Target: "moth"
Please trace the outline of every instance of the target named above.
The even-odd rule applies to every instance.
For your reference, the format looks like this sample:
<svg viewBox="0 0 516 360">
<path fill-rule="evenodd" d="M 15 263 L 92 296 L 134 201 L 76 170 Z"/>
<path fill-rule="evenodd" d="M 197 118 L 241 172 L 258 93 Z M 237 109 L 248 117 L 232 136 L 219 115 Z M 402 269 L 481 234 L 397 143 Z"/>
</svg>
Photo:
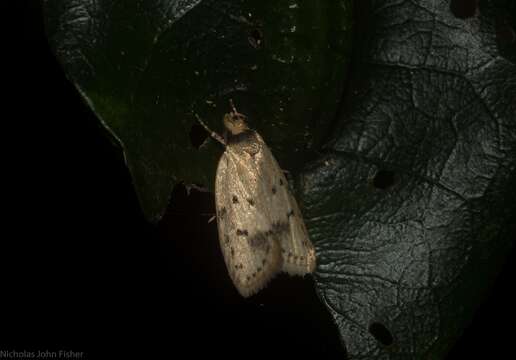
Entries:
<svg viewBox="0 0 516 360">
<path fill-rule="evenodd" d="M 198 116 L 198 120 L 213 138 L 225 146 L 225 150 L 219 161 L 216 174 L 215 189 L 216 213 L 220 245 L 230 278 L 238 291 L 243 297 L 248 297 L 259 291 L 278 273 L 283 271 L 291 275 L 303 275 L 313 272 L 316 264 L 315 250 L 311 242 L 301 213 L 284 174 L 270 150 L 258 133 L 248 127 L 245 115 L 239 113 L 230 100 L 231 112 L 224 116 L 223 121 L 226 131 L 224 137 L 210 130 Z"/>
</svg>

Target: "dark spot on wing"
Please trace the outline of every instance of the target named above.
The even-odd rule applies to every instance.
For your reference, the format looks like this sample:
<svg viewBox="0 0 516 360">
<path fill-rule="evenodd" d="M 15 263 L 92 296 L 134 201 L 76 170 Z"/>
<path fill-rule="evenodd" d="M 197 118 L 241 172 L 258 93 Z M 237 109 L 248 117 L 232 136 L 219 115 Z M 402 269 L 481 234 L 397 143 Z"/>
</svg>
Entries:
<svg viewBox="0 0 516 360">
<path fill-rule="evenodd" d="M 236 195 L 234 195 L 233 194 L 232 201 L 234 204 L 238 203 L 238 199 Z"/>
<path fill-rule="evenodd" d="M 267 236 L 262 232 L 258 232 L 252 236 L 248 239 L 248 243 L 249 243 L 251 247 L 256 248 L 264 248 L 267 243 Z"/>
<path fill-rule="evenodd" d="M 228 235 L 226 234 L 224 238 L 226 244 L 228 244 L 230 241 L 230 239 Z"/>
<path fill-rule="evenodd" d="M 283 186 L 283 181 L 280 177 L 279 184 L 281 186 Z"/>
<path fill-rule="evenodd" d="M 275 186 L 273 186 L 272 189 L 272 193 L 273 195 L 276 194 L 277 190 Z"/>
<path fill-rule="evenodd" d="M 254 206 L 254 201 L 251 199 L 247 199 L 247 203 L 248 202 L 250 206 Z"/>
<path fill-rule="evenodd" d="M 227 211 L 225 207 L 223 207 L 219 209 L 219 217 L 222 218 L 226 215 Z"/>
<path fill-rule="evenodd" d="M 244 236 L 248 236 L 248 231 L 246 229 L 242 230 L 241 229 L 237 229 L 236 232 L 237 235 L 242 236 L 242 235 Z"/>
<path fill-rule="evenodd" d="M 234 249 L 232 246 L 230 250 L 231 252 L 231 256 L 234 257 Z"/>
<path fill-rule="evenodd" d="M 272 224 L 272 232 L 276 234 L 279 234 L 284 233 L 289 231 L 290 227 L 288 222 L 277 222 Z"/>
</svg>

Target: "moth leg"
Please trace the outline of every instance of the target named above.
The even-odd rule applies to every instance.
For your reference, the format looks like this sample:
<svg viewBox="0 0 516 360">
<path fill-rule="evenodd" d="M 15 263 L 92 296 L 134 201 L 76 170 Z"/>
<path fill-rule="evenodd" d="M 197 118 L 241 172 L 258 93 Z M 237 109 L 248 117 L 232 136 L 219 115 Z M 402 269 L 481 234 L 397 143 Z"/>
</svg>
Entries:
<svg viewBox="0 0 516 360">
<path fill-rule="evenodd" d="M 205 187 L 194 184 L 184 184 L 185 188 L 186 188 L 187 196 L 191 196 L 189 195 L 193 192 L 191 191 L 194 190 L 198 192 L 205 193 L 209 192 L 210 191 L 206 188 Z"/>
<path fill-rule="evenodd" d="M 197 114 L 194 114 L 199 122 L 209 134 L 211 137 L 223 145 L 226 146 L 227 144 L 223 138 L 218 134 L 210 129 L 200 118 Z"/>
</svg>

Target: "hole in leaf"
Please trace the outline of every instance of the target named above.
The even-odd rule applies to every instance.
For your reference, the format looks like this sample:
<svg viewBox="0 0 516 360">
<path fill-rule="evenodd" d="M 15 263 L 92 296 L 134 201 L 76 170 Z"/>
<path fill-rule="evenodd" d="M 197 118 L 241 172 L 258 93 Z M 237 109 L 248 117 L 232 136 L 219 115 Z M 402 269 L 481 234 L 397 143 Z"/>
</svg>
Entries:
<svg viewBox="0 0 516 360">
<path fill-rule="evenodd" d="M 476 15 L 479 3 L 479 0 L 452 0 L 450 5 L 450 9 L 454 16 L 458 18 L 464 19 L 472 17 Z"/>
<path fill-rule="evenodd" d="M 396 180 L 396 175 L 394 171 L 386 170 L 379 170 L 375 175 L 373 179 L 373 186 L 379 189 L 385 190 L 391 187 L 395 184 Z"/>
<path fill-rule="evenodd" d="M 393 337 L 391 333 L 383 324 L 376 322 L 373 323 L 369 325 L 369 331 L 374 338 L 384 346 L 391 346 L 394 340 Z"/>
<path fill-rule="evenodd" d="M 498 50 L 500 55 L 514 64 L 516 61 L 516 1 L 512 0 L 506 0 L 504 1 L 495 1 L 495 5 L 492 13 L 495 19 L 496 33 L 496 41 Z"/>
<path fill-rule="evenodd" d="M 195 124 L 191 127 L 189 135 L 190 137 L 190 141 L 193 147 L 197 149 L 199 149 L 209 135 L 205 129 L 200 125 L 199 124 Z"/>
<path fill-rule="evenodd" d="M 262 47 L 263 43 L 263 33 L 257 28 L 252 29 L 249 34 L 248 40 L 251 46 L 256 49 Z"/>
<path fill-rule="evenodd" d="M 497 29 L 497 34 L 496 32 L 498 42 L 506 46 L 510 45 L 514 45 L 516 42 L 516 34 L 513 28 L 507 23 L 504 23 L 499 25 Z"/>
</svg>

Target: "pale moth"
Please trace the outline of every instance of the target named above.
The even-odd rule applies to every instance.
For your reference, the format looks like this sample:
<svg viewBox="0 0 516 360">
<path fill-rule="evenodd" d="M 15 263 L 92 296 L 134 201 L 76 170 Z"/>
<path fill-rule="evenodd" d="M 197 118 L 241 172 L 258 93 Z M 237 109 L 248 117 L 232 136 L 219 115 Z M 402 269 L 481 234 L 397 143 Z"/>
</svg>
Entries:
<svg viewBox="0 0 516 360">
<path fill-rule="evenodd" d="M 269 149 L 259 134 L 247 126 L 245 116 L 237 112 L 231 101 L 232 111 L 224 116 L 223 122 L 228 134 L 224 138 L 212 131 L 198 117 L 198 120 L 213 138 L 225 146 L 225 151 L 219 161 L 216 176 L 215 187 L 216 215 L 220 245 L 229 274 L 239 293 L 244 297 L 251 296 L 260 290 L 278 273 L 282 271 L 292 275 L 304 275 L 313 271 L 316 264 L 315 250 L 309 238 L 302 216 L 295 199 L 290 191 L 286 177 Z"/>
</svg>

